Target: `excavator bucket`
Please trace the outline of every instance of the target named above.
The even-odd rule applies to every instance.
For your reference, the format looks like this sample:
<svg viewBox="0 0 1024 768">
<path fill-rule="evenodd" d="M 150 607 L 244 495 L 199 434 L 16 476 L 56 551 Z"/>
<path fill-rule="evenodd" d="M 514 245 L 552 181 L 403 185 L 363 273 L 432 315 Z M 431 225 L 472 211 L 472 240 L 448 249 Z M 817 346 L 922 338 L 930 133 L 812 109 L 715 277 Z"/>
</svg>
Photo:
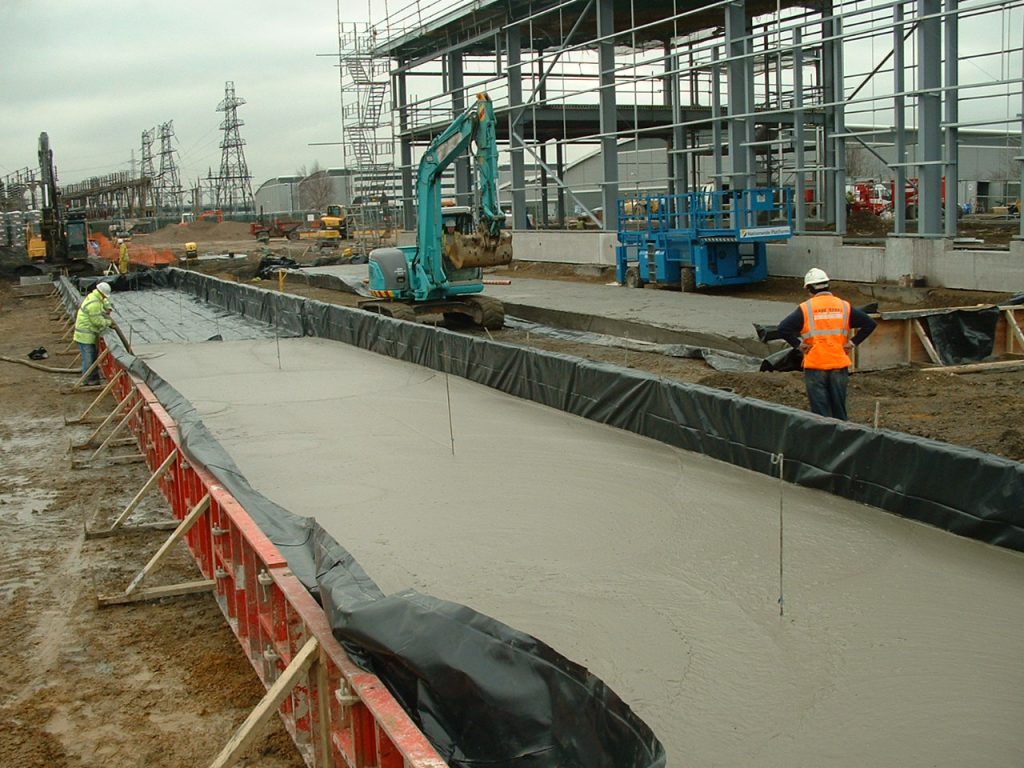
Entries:
<svg viewBox="0 0 1024 768">
<path fill-rule="evenodd" d="M 479 230 L 471 234 L 452 233 L 445 239 L 445 255 L 456 269 L 505 265 L 512 261 L 512 234 L 503 230 L 496 235 Z"/>
</svg>

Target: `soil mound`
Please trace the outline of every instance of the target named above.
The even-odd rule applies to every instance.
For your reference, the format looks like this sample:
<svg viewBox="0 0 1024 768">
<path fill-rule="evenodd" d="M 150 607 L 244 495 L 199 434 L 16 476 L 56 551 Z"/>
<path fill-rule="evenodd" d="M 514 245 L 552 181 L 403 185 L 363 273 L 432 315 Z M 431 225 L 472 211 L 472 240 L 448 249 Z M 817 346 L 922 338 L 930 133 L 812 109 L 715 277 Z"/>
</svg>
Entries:
<svg viewBox="0 0 1024 768">
<path fill-rule="evenodd" d="M 202 240 L 206 242 L 243 240 L 251 237 L 250 226 L 247 222 L 228 221 L 220 222 L 201 221 L 187 224 L 170 224 L 145 237 L 148 243 L 182 244 L 186 242 Z"/>
</svg>

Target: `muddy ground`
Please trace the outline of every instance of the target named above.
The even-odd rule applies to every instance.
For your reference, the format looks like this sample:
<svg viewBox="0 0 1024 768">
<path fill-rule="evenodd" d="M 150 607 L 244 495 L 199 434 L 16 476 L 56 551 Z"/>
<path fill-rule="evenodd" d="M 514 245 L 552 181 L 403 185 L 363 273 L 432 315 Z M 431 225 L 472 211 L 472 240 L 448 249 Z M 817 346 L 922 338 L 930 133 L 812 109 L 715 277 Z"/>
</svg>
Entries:
<svg viewBox="0 0 1024 768">
<path fill-rule="evenodd" d="M 109 524 L 149 477 L 143 464 L 72 470 L 69 443 L 85 440 L 97 426 L 64 425 L 64 419 L 79 416 L 97 394 L 60 394 L 60 387 L 74 383 L 74 376 L 35 370 L 20 364 L 0 362 L 0 541 L 0 723 L 0 765 L 15 768 L 54 768 L 85 766 L 112 768 L 176 768 L 209 764 L 263 694 L 263 688 L 212 597 L 205 595 L 169 599 L 160 603 L 98 609 L 95 595 L 121 591 L 157 549 L 165 533 L 149 533 L 126 537 L 85 540 L 82 526 Z M 51 318 L 52 298 L 14 298 L 9 282 L 0 282 L 0 355 L 25 361 L 30 350 L 44 345 L 51 356 L 41 364 L 53 367 L 76 366 L 77 357 L 58 354 L 67 346 L 58 323 Z M 275 719 L 241 764 L 293 768 L 304 765 L 283 726 Z M 153 585 L 200 578 L 182 544 L 173 561 L 152 576 Z M 159 494 L 154 493 L 136 514 L 135 520 L 159 520 L 170 513 Z"/>
</svg>

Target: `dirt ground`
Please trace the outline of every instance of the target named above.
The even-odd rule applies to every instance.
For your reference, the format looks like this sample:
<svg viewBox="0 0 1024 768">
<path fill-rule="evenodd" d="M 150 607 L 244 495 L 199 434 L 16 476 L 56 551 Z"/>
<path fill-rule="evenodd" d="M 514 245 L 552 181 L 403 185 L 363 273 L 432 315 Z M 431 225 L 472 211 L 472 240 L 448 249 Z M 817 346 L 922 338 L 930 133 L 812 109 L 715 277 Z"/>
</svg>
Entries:
<svg viewBox="0 0 1024 768">
<path fill-rule="evenodd" d="M 15 768 L 56 768 L 81 766 L 176 768 L 209 764 L 263 694 L 263 688 L 211 595 L 171 598 L 160 603 L 98 609 L 95 595 L 120 591 L 147 562 L 167 532 L 85 541 L 83 525 L 107 526 L 141 488 L 149 473 L 142 464 L 72 470 L 70 443 L 84 441 L 97 426 L 65 425 L 64 420 L 81 414 L 97 393 L 60 394 L 60 388 L 74 383 L 74 376 L 40 371 L 18 364 L 0 361 L 0 442 L 4 470 L 0 475 L 0 629 L 4 641 L 0 653 L 0 765 Z M 14 298 L 10 283 L 0 281 L 0 355 L 27 361 L 28 351 L 42 345 L 51 353 L 43 366 L 76 367 L 77 357 L 59 354 L 66 346 L 59 323 L 51 318 L 52 298 Z M 294 768 L 304 765 L 282 724 L 276 718 L 240 765 Z M 152 575 L 153 586 L 198 578 L 198 572 L 182 544 L 173 561 Z M 132 519 L 146 521 L 170 515 L 161 497 L 154 492 Z"/>
</svg>

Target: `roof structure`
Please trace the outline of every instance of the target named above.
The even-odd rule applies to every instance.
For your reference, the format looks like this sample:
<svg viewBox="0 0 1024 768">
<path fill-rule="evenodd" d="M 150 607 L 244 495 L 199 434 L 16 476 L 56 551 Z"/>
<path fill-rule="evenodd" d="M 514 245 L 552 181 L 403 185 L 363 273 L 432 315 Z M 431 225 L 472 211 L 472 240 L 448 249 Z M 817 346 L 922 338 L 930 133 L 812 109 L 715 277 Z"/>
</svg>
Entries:
<svg viewBox="0 0 1024 768">
<path fill-rule="evenodd" d="M 491 0 L 468 3 L 379 39 L 373 55 L 391 57 L 411 65 L 433 58 L 445 50 L 459 50 L 475 55 L 493 54 L 501 41 L 495 35 L 502 29 L 517 22 L 529 25 L 530 35 L 522 44 L 538 50 L 561 47 L 569 30 L 575 28 L 574 40 L 597 40 L 596 13 L 591 12 L 594 0 Z M 665 44 L 675 38 L 721 25 L 723 2 L 709 3 L 696 0 L 651 0 L 641 3 L 618 1 L 614 2 L 614 27 L 616 31 L 629 31 L 629 44 L 642 47 Z M 747 0 L 748 15 L 756 16 L 794 7 L 807 7 L 816 4 L 791 0 Z"/>
</svg>

